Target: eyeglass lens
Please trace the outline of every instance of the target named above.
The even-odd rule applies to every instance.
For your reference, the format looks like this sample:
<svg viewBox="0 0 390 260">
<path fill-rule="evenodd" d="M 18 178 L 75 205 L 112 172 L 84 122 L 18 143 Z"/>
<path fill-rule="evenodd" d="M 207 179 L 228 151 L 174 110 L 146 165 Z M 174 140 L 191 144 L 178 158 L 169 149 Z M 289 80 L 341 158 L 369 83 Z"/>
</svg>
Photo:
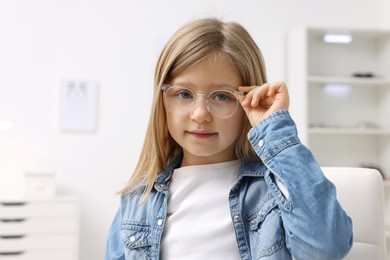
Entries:
<svg viewBox="0 0 390 260">
<path fill-rule="evenodd" d="M 191 112 L 195 105 L 198 101 L 197 96 L 201 95 L 206 97 L 206 105 L 209 112 L 215 116 L 220 118 L 224 118 L 228 117 L 232 115 L 236 112 L 238 105 L 238 101 L 237 97 L 234 92 L 226 90 L 219 90 L 204 94 L 202 93 L 195 93 L 191 90 L 183 87 L 172 86 L 164 90 L 165 94 L 164 98 L 166 109 L 171 113 L 177 114 L 181 114 Z"/>
</svg>

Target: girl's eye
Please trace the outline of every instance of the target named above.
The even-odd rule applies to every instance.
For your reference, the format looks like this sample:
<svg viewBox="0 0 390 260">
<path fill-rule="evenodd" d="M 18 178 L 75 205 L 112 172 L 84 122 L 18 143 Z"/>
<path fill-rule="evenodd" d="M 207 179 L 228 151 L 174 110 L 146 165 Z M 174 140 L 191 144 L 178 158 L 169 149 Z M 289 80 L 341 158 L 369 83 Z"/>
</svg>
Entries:
<svg viewBox="0 0 390 260">
<path fill-rule="evenodd" d="M 223 102 L 226 102 L 234 100 L 234 98 L 235 98 L 233 94 L 228 92 L 222 91 L 218 92 L 215 92 L 212 96 L 212 100 Z"/>
<path fill-rule="evenodd" d="M 188 90 L 182 90 L 178 91 L 176 95 L 181 99 L 189 99 L 193 97 L 193 94 Z"/>
</svg>

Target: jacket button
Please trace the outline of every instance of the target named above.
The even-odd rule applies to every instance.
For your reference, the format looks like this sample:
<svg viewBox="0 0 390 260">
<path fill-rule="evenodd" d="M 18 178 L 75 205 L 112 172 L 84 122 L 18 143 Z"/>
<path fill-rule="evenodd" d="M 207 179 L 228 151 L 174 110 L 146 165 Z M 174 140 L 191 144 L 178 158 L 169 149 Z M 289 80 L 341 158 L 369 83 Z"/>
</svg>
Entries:
<svg viewBox="0 0 390 260">
<path fill-rule="evenodd" d="M 157 222 L 157 225 L 160 226 L 163 224 L 163 220 L 161 219 L 160 218 Z"/>
<path fill-rule="evenodd" d="M 264 140 L 260 140 L 258 143 L 258 146 L 261 147 L 264 145 Z"/>
<path fill-rule="evenodd" d="M 132 236 L 129 238 L 130 242 L 135 242 L 136 241 L 136 237 L 134 236 Z"/>
<path fill-rule="evenodd" d="M 233 218 L 234 222 L 236 222 L 240 221 L 240 216 L 239 215 L 235 215 Z"/>
</svg>

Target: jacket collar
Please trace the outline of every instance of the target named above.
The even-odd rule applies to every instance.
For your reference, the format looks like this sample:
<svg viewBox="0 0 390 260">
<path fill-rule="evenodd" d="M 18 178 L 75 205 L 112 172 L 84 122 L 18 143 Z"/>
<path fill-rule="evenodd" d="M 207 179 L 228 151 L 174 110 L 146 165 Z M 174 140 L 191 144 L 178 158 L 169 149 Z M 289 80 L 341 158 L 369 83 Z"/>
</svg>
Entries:
<svg viewBox="0 0 390 260">
<path fill-rule="evenodd" d="M 170 180 L 172 176 L 174 169 L 178 167 L 182 161 L 183 155 L 182 153 L 179 153 L 170 160 L 165 168 L 161 170 L 158 174 L 156 179 L 155 186 L 156 190 L 161 191 L 165 190 L 168 186 Z M 237 174 L 237 179 L 240 179 L 245 176 L 252 177 L 263 177 L 267 171 L 266 166 L 260 161 L 241 161 L 241 165 Z"/>
<path fill-rule="evenodd" d="M 158 172 L 156 180 L 154 187 L 155 187 L 157 191 L 162 191 L 166 189 L 167 189 L 169 182 L 175 168 L 177 168 L 180 164 L 182 160 L 183 154 L 179 153 L 170 160 L 165 168 Z"/>
</svg>

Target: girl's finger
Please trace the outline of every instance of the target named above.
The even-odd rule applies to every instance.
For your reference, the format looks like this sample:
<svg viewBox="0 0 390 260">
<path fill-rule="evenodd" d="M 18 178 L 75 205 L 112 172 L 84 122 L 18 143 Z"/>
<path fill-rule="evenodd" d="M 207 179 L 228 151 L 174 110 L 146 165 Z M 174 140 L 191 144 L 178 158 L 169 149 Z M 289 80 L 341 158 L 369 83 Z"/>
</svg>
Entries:
<svg viewBox="0 0 390 260">
<path fill-rule="evenodd" d="M 239 87 L 238 90 L 243 92 L 246 93 L 245 97 L 241 103 L 244 107 L 245 106 L 257 107 L 262 99 L 266 97 L 268 89 L 268 83 L 264 84 L 265 85 L 259 86 Z"/>
<path fill-rule="evenodd" d="M 268 91 L 267 87 L 263 85 L 263 86 L 257 88 L 252 91 L 252 95 L 251 106 L 253 107 L 257 107 L 262 99 L 266 98 L 266 95 Z"/>
<path fill-rule="evenodd" d="M 240 100 L 241 105 L 245 107 L 249 106 L 251 101 L 251 94 L 250 96 L 251 91 L 257 87 L 258 86 L 240 86 L 238 89 L 239 91 L 244 93 L 245 95 Z"/>
</svg>

